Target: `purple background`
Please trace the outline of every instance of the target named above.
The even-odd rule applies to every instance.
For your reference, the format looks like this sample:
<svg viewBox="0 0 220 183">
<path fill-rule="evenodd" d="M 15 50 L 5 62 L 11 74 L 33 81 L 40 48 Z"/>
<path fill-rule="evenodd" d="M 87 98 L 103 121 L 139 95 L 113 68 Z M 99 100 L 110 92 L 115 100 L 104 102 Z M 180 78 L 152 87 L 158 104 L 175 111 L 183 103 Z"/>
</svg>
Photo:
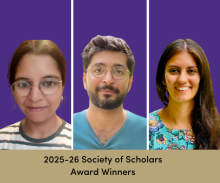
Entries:
<svg viewBox="0 0 220 183">
<path fill-rule="evenodd" d="M 186 0 L 182 1 L 170 0 L 164 1 L 162 0 L 158 1 L 150 0 L 150 69 L 150 107 L 149 111 L 152 112 L 160 108 L 164 107 L 159 98 L 156 91 L 156 72 L 158 63 L 161 56 L 168 44 L 177 39 L 191 39 L 198 43 L 203 49 L 207 57 L 209 62 L 214 94 L 216 105 L 218 108 L 219 113 L 220 111 L 220 97 L 219 76 L 220 60 L 219 56 L 220 40 L 220 10 L 219 12 L 220 2 L 218 1 L 212 1 Z"/>
<path fill-rule="evenodd" d="M 99 35 L 105 36 L 109 35 L 121 38 L 125 40 L 133 52 L 135 60 L 134 79 L 130 92 L 127 95 L 124 102 L 124 108 L 132 112 L 141 116 L 146 117 L 146 1 L 144 0 L 135 1 L 117 0 L 106 1 L 100 0 L 75 0 L 74 3 L 74 113 L 87 109 L 89 106 L 89 100 L 87 92 L 83 86 L 83 67 L 81 54 L 84 48 L 94 36 Z"/>
<path fill-rule="evenodd" d="M 67 63 L 67 68 L 66 83 L 63 95 L 64 99 L 57 111 L 58 116 L 59 116 L 71 124 L 71 52 L 71 1 L 66 1 L 40 0 L 36 1 L 22 0 L 16 1 L 0 1 L 0 45 L 1 55 L 0 59 L 1 67 L 0 77 L 2 82 L 0 90 L 1 102 L 0 109 L 1 118 L 0 129 L 16 122 L 24 118 L 25 116 L 17 105 L 14 110 L 12 110 L 15 103 L 9 88 L 9 84 L 7 78 L 8 64 L 16 48 L 25 40 L 41 40 L 45 39 L 53 41 L 58 45 L 62 52 Z"/>
</svg>

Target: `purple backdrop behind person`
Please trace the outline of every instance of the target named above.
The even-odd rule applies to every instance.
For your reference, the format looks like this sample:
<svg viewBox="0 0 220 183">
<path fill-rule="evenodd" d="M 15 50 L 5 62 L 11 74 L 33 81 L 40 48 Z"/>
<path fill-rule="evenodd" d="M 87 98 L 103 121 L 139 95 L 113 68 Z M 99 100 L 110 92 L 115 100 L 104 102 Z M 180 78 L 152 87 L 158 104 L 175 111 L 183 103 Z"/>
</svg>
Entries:
<svg viewBox="0 0 220 183">
<path fill-rule="evenodd" d="M 98 35 L 106 36 L 109 35 L 124 39 L 131 49 L 134 55 L 135 61 L 134 76 L 134 80 L 130 91 L 123 102 L 124 108 L 140 116 L 146 117 L 146 1 L 144 0 L 138 1 L 114 0 L 106 2 L 99 0 L 90 1 L 88 0 L 75 0 L 74 3 L 74 113 L 87 109 L 89 106 L 89 100 L 87 92 L 83 86 L 83 64 L 81 54 L 84 48 L 90 41 L 94 37 Z"/>
<path fill-rule="evenodd" d="M 220 2 L 218 1 L 203 2 L 198 0 L 191 1 L 187 0 L 180 2 L 174 0 L 164 1 L 163 0 L 157 1 L 152 0 L 150 3 L 150 71 L 150 107 L 149 111 L 152 112 L 160 108 L 164 107 L 159 98 L 156 91 L 156 76 L 157 66 L 160 58 L 163 52 L 168 45 L 175 40 L 180 39 L 191 39 L 201 46 L 205 53 L 209 62 L 211 76 L 212 80 L 215 102 L 219 113 L 220 111 L 220 99 L 219 74 L 220 62 L 219 55 L 219 51 L 220 35 L 219 37 L 220 27 L 219 20 L 220 14 L 219 10 Z"/>
<path fill-rule="evenodd" d="M 0 112 L 2 119 L 0 125 L 0 129 L 23 119 L 25 116 L 18 106 L 14 109 L 15 100 L 9 87 L 9 83 L 7 79 L 8 64 L 12 57 L 12 55 L 18 46 L 25 40 L 50 40 L 56 43 L 64 55 L 66 61 L 67 69 L 66 82 L 63 95 L 64 98 L 57 110 L 57 115 L 64 119 L 67 122 L 71 123 L 71 1 L 57 1 L 49 0 L 45 1 L 41 0 L 32 2 L 33 1 L 23 0 L 21 1 L 0 1 L 0 24 L 1 30 L 0 34 L 1 40 L 0 48 L 1 52 L 1 68 L 0 77 L 2 82 L 0 91 L 1 97 L 1 105 Z"/>
</svg>

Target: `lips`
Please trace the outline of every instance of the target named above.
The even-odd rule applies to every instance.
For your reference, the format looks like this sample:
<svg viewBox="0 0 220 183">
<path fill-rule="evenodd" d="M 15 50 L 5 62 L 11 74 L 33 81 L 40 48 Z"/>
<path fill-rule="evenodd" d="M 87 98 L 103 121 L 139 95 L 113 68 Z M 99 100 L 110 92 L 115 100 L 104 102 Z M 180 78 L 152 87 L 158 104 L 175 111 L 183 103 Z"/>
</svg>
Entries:
<svg viewBox="0 0 220 183">
<path fill-rule="evenodd" d="M 100 86 L 96 87 L 96 92 L 98 93 L 100 91 L 106 94 L 113 94 L 114 93 L 119 94 L 120 93 L 119 89 L 114 87 L 111 85 L 107 86 L 109 85 L 103 85 L 105 86 Z"/>
<path fill-rule="evenodd" d="M 100 90 L 102 93 L 107 94 L 111 94 L 116 93 L 112 90 L 108 90 L 104 89 L 105 90 Z"/>
<path fill-rule="evenodd" d="M 38 112 L 42 111 L 47 107 L 43 106 L 45 107 L 29 107 L 27 108 L 33 112 Z"/>
<path fill-rule="evenodd" d="M 193 87 L 175 87 L 176 90 L 180 92 L 186 92 Z"/>
</svg>

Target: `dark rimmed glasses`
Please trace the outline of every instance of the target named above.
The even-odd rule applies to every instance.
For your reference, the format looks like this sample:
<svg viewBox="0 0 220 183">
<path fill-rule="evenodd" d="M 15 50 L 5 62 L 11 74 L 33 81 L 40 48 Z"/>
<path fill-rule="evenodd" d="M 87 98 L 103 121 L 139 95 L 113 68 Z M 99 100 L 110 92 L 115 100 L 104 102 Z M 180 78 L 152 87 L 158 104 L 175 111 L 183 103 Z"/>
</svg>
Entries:
<svg viewBox="0 0 220 183">
<path fill-rule="evenodd" d="M 44 78 L 39 84 L 39 88 L 43 94 L 47 95 L 51 95 L 57 92 L 60 86 L 60 82 L 61 84 L 62 82 L 55 78 Z M 32 90 L 32 86 L 29 82 L 21 80 L 18 80 L 13 83 L 10 88 L 11 88 L 12 92 L 17 96 L 24 97 L 28 96 L 31 90 Z"/>
<path fill-rule="evenodd" d="M 97 78 L 101 78 L 104 77 L 108 69 L 109 68 L 107 68 L 102 64 L 94 64 L 93 66 L 89 67 L 86 71 L 87 73 L 88 69 L 91 69 L 91 72 L 93 76 Z M 115 66 L 111 69 L 108 70 L 111 70 L 112 77 L 117 80 L 119 80 L 123 79 L 126 75 L 127 72 L 131 75 L 130 71 L 125 69 L 124 66 Z"/>
</svg>

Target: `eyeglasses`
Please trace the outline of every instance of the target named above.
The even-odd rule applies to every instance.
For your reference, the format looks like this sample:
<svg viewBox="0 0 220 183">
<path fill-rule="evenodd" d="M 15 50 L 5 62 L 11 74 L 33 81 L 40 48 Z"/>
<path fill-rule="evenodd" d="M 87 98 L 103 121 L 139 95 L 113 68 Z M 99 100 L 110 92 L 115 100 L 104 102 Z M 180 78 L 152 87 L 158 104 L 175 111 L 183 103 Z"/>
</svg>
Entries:
<svg viewBox="0 0 220 183">
<path fill-rule="evenodd" d="M 39 88 L 43 94 L 47 95 L 51 95 L 57 92 L 60 86 L 60 83 L 62 83 L 62 81 L 60 81 L 54 78 L 44 78 L 39 84 Z M 10 88 L 11 88 L 12 92 L 16 95 L 22 97 L 24 97 L 28 96 L 32 88 L 32 85 L 26 81 L 21 80 L 13 83 Z"/>
<path fill-rule="evenodd" d="M 104 77 L 106 73 L 108 68 L 107 69 L 104 65 L 100 64 L 96 64 L 92 66 L 87 69 L 86 71 L 91 68 L 91 72 L 94 77 L 100 78 Z M 123 79 L 126 75 L 126 73 L 127 71 L 130 75 L 130 71 L 125 69 L 123 66 L 115 66 L 111 69 L 108 70 L 111 70 L 112 77 L 117 80 Z"/>
</svg>

